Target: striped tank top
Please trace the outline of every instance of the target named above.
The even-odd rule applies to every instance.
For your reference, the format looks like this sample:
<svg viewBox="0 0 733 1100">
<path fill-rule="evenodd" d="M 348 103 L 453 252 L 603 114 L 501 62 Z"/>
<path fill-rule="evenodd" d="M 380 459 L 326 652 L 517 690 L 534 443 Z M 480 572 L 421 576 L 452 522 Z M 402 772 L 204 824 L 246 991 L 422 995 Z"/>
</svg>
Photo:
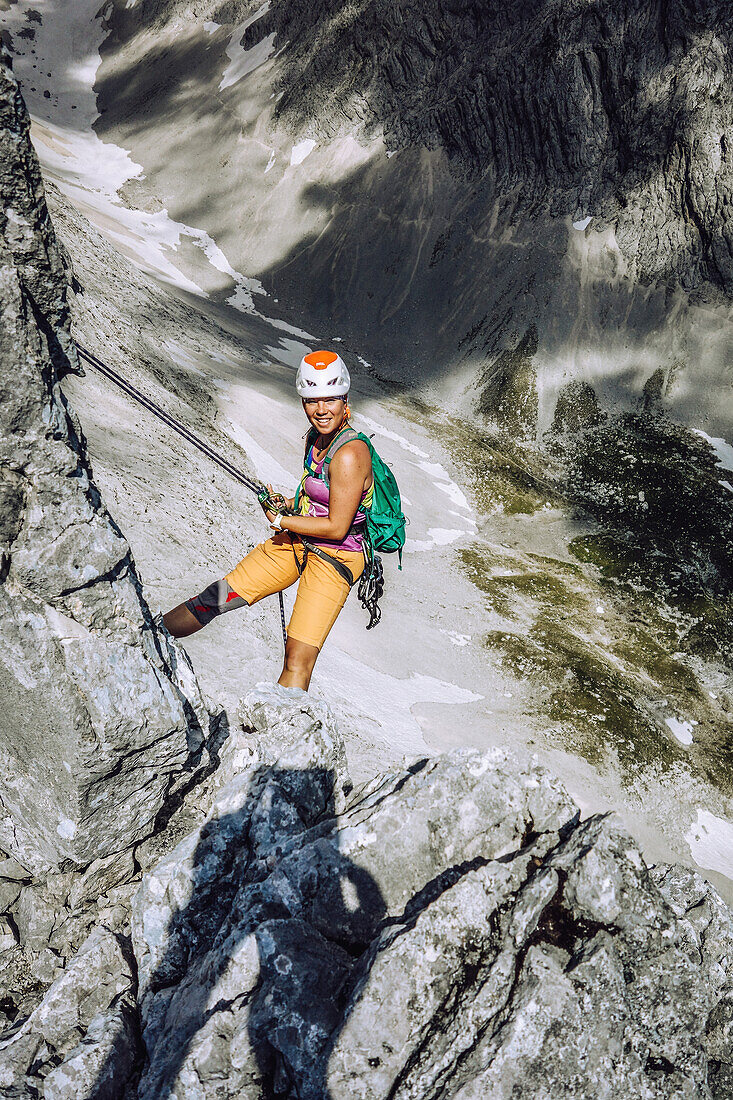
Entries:
<svg viewBox="0 0 733 1100">
<path fill-rule="evenodd" d="M 318 518 L 329 517 L 329 486 L 321 476 L 326 453 L 317 461 L 314 456 L 314 444 L 311 444 L 304 461 L 304 471 L 300 485 L 299 514 Z M 350 530 L 343 541 L 320 539 L 308 535 L 309 541 L 326 549 L 340 549 L 353 552 L 361 552 L 363 548 L 363 533 L 366 523 L 366 511 L 371 507 L 373 492 L 373 483 L 363 493 Z"/>
</svg>

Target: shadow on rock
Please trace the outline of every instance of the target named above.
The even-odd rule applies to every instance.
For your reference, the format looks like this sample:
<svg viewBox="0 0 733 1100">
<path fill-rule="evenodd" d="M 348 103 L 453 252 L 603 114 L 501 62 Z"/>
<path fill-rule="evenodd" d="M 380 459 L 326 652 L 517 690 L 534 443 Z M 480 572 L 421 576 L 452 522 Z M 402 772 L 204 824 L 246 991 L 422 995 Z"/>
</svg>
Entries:
<svg viewBox="0 0 733 1100">
<path fill-rule="evenodd" d="M 532 1097 L 682 1096 L 724 1099 L 733 1064 L 731 1040 L 733 916 L 708 883 L 683 868 L 661 866 L 649 872 L 635 843 L 610 814 L 579 822 L 577 807 L 547 771 L 497 748 L 483 753 L 461 750 L 388 773 L 349 794 L 343 747 L 328 707 L 284 689 L 262 686 L 246 698 L 243 728 L 222 751 L 221 781 L 206 820 L 147 873 L 133 902 L 132 943 L 138 969 L 138 1008 L 146 1059 L 136 1078 L 104 1068 L 91 1091 L 44 1093 L 44 1099 L 136 1097 L 140 1100 L 407 1100 Z"/>
<path fill-rule="evenodd" d="M 327 768 L 299 769 L 259 766 L 249 775 L 248 789 L 237 808 L 209 820 L 196 835 L 185 878 L 174 872 L 171 895 L 181 897 L 166 926 L 159 925 L 161 906 L 139 906 L 133 935 L 136 945 L 145 940 L 140 969 L 140 995 L 147 1060 L 139 1085 L 139 1098 L 211 1095 L 212 1078 L 226 1080 L 226 1095 L 328 1096 L 319 1066 L 323 1049 L 343 1020 L 355 958 L 367 948 L 385 914 L 385 903 L 373 878 L 340 853 L 337 845 L 312 837 L 321 822 L 326 832 L 333 826 L 335 774 Z M 173 868 L 171 860 L 162 862 L 140 891 L 152 896 Z M 180 845 L 173 855 L 180 873 L 183 853 Z M 93 1095 L 104 1095 L 105 1070 Z M 303 836 L 309 832 L 308 855 L 303 858 Z"/>
</svg>

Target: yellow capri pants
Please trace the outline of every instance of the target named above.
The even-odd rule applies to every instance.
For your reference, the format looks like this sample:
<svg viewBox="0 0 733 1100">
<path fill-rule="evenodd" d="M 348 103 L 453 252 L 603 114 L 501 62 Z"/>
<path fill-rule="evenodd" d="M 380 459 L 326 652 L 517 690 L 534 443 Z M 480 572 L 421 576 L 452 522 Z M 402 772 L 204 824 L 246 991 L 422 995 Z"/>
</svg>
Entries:
<svg viewBox="0 0 733 1100">
<path fill-rule="evenodd" d="M 299 571 L 295 555 L 302 566 L 304 548 L 297 536 L 292 538 L 284 532 L 277 532 L 273 537 L 258 545 L 224 577 L 231 588 L 250 605 L 268 596 L 283 590 L 298 582 L 297 596 L 287 630 L 288 636 L 320 649 L 344 605 L 350 589 L 348 584 L 333 567 L 313 554 L 308 554 L 302 575 Z M 363 553 L 322 547 L 326 552 L 347 566 L 356 581 L 364 570 Z"/>
</svg>

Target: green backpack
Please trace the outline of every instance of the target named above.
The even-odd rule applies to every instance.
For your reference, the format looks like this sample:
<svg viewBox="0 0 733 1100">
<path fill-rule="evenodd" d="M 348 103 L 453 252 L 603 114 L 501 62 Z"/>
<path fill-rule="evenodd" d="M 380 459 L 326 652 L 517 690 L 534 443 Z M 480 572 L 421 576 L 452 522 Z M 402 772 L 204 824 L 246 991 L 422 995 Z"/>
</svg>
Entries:
<svg viewBox="0 0 733 1100">
<path fill-rule="evenodd" d="M 348 426 L 333 440 L 325 456 L 321 473 L 322 480 L 329 484 L 328 467 L 334 455 L 343 444 L 359 438 L 368 446 L 371 456 L 374 482 L 371 507 L 366 510 L 367 524 L 367 536 L 373 551 L 384 553 L 397 552 L 399 557 L 398 569 L 402 569 L 402 552 L 405 542 L 406 519 L 402 511 L 400 493 L 393 473 L 374 448 L 369 437 Z M 306 438 L 305 458 L 318 435 L 317 431 L 311 427 Z M 296 509 L 300 490 L 296 496 Z"/>
</svg>

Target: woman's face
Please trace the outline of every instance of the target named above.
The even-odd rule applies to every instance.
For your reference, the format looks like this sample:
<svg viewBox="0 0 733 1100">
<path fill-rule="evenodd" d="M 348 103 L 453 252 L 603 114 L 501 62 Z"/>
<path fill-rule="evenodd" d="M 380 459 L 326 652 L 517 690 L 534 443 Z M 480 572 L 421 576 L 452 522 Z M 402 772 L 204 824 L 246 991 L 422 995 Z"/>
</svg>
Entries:
<svg viewBox="0 0 733 1100">
<path fill-rule="evenodd" d="M 337 397 L 303 399 L 303 408 L 309 421 L 321 434 L 325 436 L 336 430 L 341 426 L 346 400 L 345 396 Z"/>
</svg>

